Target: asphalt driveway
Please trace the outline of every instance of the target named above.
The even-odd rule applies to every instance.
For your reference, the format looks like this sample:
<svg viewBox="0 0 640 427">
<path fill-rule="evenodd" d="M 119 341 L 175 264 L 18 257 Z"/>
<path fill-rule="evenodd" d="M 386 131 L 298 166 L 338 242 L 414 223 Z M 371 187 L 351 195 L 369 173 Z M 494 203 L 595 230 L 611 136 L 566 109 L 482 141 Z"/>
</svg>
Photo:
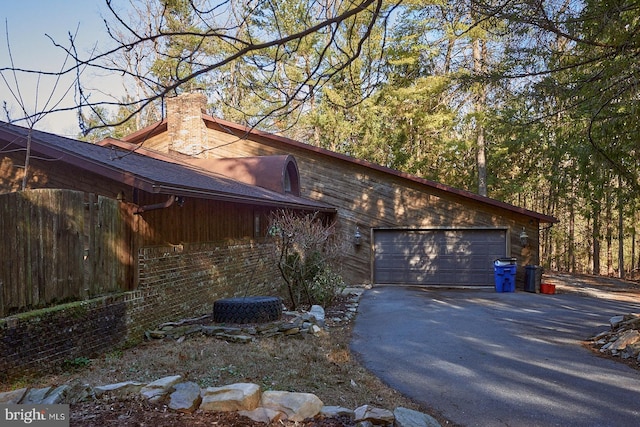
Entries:
<svg viewBox="0 0 640 427">
<path fill-rule="evenodd" d="M 618 300 L 573 293 L 549 295 L 522 292 L 498 293 L 488 289 L 478 290 L 390 287 L 373 287 L 362 295 L 354 328 L 352 347 L 365 366 L 390 386 L 439 413 L 446 419 L 463 426 L 640 426 L 640 372 L 618 362 L 601 358 L 582 346 L 581 341 L 609 327 L 609 318 L 616 315 L 640 311 L 640 300 Z"/>
</svg>

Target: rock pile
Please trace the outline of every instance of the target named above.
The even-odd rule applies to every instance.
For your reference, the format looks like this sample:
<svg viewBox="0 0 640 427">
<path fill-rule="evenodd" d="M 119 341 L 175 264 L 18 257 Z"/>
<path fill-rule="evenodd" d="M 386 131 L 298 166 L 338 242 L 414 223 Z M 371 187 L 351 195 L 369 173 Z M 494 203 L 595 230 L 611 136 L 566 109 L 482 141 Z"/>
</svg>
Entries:
<svg viewBox="0 0 640 427">
<path fill-rule="evenodd" d="M 324 325 L 324 310 L 318 305 L 315 314 L 307 313 L 287 312 L 289 320 L 259 324 L 232 326 L 220 324 L 211 325 L 199 324 L 176 325 L 171 323 L 161 325 L 155 330 L 147 331 L 144 336 L 148 339 L 161 339 L 165 338 L 180 339 L 187 336 L 200 333 L 228 341 L 244 343 L 252 341 L 256 337 L 271 337 L 277 335 L 286 335 L 309 334 L 317 335 L 321 332 Z M 197 319 L 201 321 L 207 321 L 208 317 L 204 316 Z"/>
<path fill-rule="evenodd" d="M 220 387 L 209 387 L 201 389 L 195 382 L 186 381 L 179 375 L 161 378 L 150 383 L 129 381 L 94 387 L 78 382 L 61 386 L 38 389 L 25 388 L 0 394 L 0 404 L 71 404 L 94 399 L 109 399 L 122 400 L 136 398 L 143 398 L 154 404 L 164 403 L 171 411 L 192 413 L 197 410 L 217 412 L 229 412 L 234 411 L 257 422 L 269 423 L 287 420 L 297 422 L 316 417 L 326 418 L 337 417 L 349 417 L 360 427 L 381 426 L 412 427 L 440 427 L 439 422 L 429 415 L 398 406 L 393 412 L 386 409 L 364 405 L 353 410 L 337 406 L 326 406 L 315 394 L 280 391 L 261 391 L 260 386 L 252 383 L 238 383 Z"/>
<path fill-rule="evenodd" d="M 599 350 L 602 353 L 613 356 L 618 356 L 624 359 L 635 359 L 640 365 L 640 313 L 630 313 L 630 314 L 615 316 L 610 319 L 611 329 L 604 331 L 589 339 Z"/>
<path fill-rule="evenodd" d="M 258 324 L 232 326 L 221 324 L 212 324 L 212 315 L 207 315 L 192 319 L 187 319 L 176 322 L 170 322 L 159 325 L 157 329 L 144 332 L 146 339 L 162 339 L 167 338 L 179 340 L 194 334 L 203 334 L 232 342 L 245 343 L 250 342 L 259 337 L 270 337 L 278 335 L 284 335 L 288 336 L 309 334 L 318 335 L 329 326 L 334 326 L 339 324 L 348 323 L 357 312 L 357 301 L 360 295 L 354 294 L 346 304 L 343 310 L 338 312 L 332 312 L 330 318 L 326 319 L 325 309 L 318 305 L 313 305 L 308 312 L 287 311 L 283 312 L 283 320 Z"/>
</svg>

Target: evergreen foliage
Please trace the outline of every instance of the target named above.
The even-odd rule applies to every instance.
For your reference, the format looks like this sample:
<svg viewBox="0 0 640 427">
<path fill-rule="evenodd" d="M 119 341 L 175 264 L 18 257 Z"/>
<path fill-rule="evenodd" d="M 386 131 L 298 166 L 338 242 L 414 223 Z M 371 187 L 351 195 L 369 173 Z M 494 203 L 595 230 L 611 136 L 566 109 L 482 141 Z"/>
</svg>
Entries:
<svg viewBox="0 0 640 427">
<path fill-rule="evenodd" d="M 73 48 L 67 50 L 78 65 L 65 72 L 94 67 L 111 72 L 120 72 L 129 80 L 128 93 L 114 113 L 91 103 L 81 90 L 82 121 L 88 129 L 105 129 L 95 137 L 124 134 L 160 118 L 162 97 L 194 89 L 204 90 L 210 98 L 212 114 L 430 179 L 488 196 L 560 218 L 560 224 L 542 231 L 541 254 L 545 268 L 621 275 L 635 272 L 640 264 L 637 231 L 640 191 L 640 84 L 640 4 L 635 0 L 580 1 L 502 0 L 284 0 L 278 1 L 130 0 L 130 17 L 107 1 L 113 15 L 106 25 L 117 47 L 86 60 L 78 57 Z"/>
</svg>

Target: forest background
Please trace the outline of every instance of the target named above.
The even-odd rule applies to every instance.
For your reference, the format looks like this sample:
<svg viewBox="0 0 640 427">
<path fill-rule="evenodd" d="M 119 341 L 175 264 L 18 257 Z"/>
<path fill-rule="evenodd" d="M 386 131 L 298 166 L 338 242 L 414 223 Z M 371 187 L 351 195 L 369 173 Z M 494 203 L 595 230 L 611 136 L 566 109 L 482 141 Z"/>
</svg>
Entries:
<svg viewBox="0 0 640 427">
<path fill-rule="evenodd" d="M 186 91 L 203 91 L 208 97 L 212 115 L 308 143 L 557 217 L 561 222 L 541 230 L 541 262 L 545 269 L 632 277 L 640 265 L 638 227 L 640 192 L 640 132 L 637 113 L 640 101 L 640 2 L 629 0 L 394 0 L 105 0 L 104 23 L 110 42 L 82 54 L 72 33 L 66 41 L 51 40 L 69 59 L 55 70 L 25 70 L 13 65 L 0 67 L 1 80 L 17 94 L 21 75 L 73 76 L 73 90 L 82 139 L 99 140 L 107 136 L 121 137 L 163 118 L 165 98 Z M 124 94 L 111 101 L 98 100 L 84 81 L 97 73 L 122 75 Z M 23 109 L 16 117 L 4 104 L 7 120 L 31 126 L 58 108 L 54 101 L 41 111 Z"/>
</svg>

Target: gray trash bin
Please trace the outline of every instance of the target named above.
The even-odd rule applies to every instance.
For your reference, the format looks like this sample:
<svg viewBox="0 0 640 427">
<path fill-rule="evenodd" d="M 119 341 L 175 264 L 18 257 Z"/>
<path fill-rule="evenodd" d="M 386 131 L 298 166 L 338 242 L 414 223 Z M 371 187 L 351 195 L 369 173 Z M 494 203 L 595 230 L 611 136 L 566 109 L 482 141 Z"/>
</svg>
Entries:
<svg viewBox="0 0 640 427">
<path fill-rule="evenodd" d="M 525 268 L 525 279 L 524 290 L 527 292 L 531 292 L 533 293 L 540 292 L 540 288 L 542 273 L 542 267 L 534 265 L 527 265 Z"/>
</svg>

